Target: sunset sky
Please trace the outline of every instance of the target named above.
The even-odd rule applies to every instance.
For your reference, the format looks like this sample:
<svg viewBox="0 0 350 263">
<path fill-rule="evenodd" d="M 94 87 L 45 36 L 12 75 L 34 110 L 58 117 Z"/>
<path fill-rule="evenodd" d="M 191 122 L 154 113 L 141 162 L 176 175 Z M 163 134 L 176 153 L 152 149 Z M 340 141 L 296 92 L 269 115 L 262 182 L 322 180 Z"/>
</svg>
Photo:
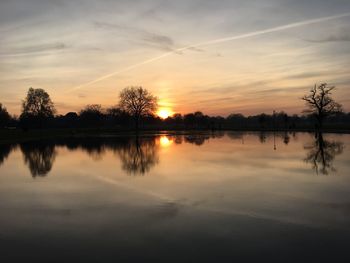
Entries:
<svg viewBox="0 0 350 263">
<path fill-rule="evenodd" d="M 159 97 L 160 107 L 168 107 L 175 112 L 186 113 L 198 110 L 210 115 L 227 115 L 231 113 L 255 114 L 263 112 L 270 113 L 274 110 L 300 114 L 304 105 L 300 98 L 314 83 L 327 82 L 338 87 L 334 95 L 343 105 L 346 111 L 350 111 L 350 0 L 216 0 L 95 0 L 0 0 L 0 100 L 12 114 L 20 114 L 21 102 L 29 87 L 46 89 L 55 103 L 59 114 L 64 114 L 69 111 L 77 111 L 87 104 L 101 104 L 106 107 L 117 104 L 119 91 L 125 87 L 141 85 Z"/>
</svg>

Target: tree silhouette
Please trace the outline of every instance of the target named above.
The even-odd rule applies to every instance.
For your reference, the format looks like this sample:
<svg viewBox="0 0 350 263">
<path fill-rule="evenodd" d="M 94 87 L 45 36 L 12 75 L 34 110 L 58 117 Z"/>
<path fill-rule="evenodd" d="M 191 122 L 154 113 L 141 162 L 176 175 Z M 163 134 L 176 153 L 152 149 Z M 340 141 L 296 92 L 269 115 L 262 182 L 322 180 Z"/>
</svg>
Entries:
<svg viewBox="0 0 350 263">
<path fill-rule="evenodd" d="M 6 126 L 10 119 L 10 117 L 9 113 L 8 113 L 6 108 L 0 103 L 0 128 L 4 128 L 2 127 Z"/>
<path fill-rule="evenodd" d="M 22 108 L 23 114 L 28 114 L 36 116 L 50 117 L 54 117 L 53 116 L 55 112 L 56 111 L 53 103 L 51 100 L 49 95 L 45 90 L 41 89 L 36 89 L 30 88 L 28 91 L 26 99 L 24 100 L 22 104 Z"/>
<path fill-rule="evenodd" d="M 109 108 L 108 107 L 106 111 L 107 115 L 107 121 L 113 125 L 117 124 L 118 125 L 126 125 L 128 124 L 129 116 L 130 118 L 129 114 L 124 111 L 117 106 L 113 106 Z"/>
<path fill-rule="evenodd" d="M 308 152 L 306 157 L 304 161 L 312 164 L 312 168 L 315 170 L 316 174 L 320 174 L 328 175 L 330 171 L 336 171 L 333 165 L 334 160 L 336 155 L 342 154 L 345 145 L 341 142 L 335 141 L 328 141 L 324 139 L 322 133 L 316 133 L 314 142 L 311 144 L 303 146 Z"/>
<path fill-rule="evenodd" d="M 103 116 L 102 109 L 101 105 L 97 104 L 91 104 L 93 105 L 88 105 L 82 110 L 81 110 L 79 115 L 82 122 L 84 126 L 92 126 L 97 127 L 101 126 L 103 120 Z"/>
<path fill-rule="evenodd" d="M 43 89 L 36 89 L 30 88 L 25 99 L 22 103 L 22 113 L 20 117 L 23 125 L 26 126 L 30 125 L 32 126 L 34 125 L 42 127 L 44 121 L 50 118 L 54 117 L 56 111 L 53 103 L 50 98 L 49 94 Z"/>
<path fill-rule="evenodd" d="M 147 90 L 141 87 L 127 87 L 120 92 L 120 100 L 119 104 L 120 108 L 134 117 L 136 131 L 137 129 L 138 131 L 140 118 L 143 116 L 152 115 L 156 111 L 157 107 L 157 98 L 154 96 Z"/>
<path fill-rule="evenodd" d="M 310 90 L 310 94 L 302 97 L 302 98 L 306 103 L 307 109 L 303 111 L 316 117 L 318 128 L 322 128 L 324 119 L 329 116 L 342 111 L 342 107 L 340 103 L 335 102 L 331 96 L 331 92 L 336 88 L 333 86 L 331 87 L 326 84 L 328 83 L 324 83 L 317 86 L 316 85 Z"/>
</svg>

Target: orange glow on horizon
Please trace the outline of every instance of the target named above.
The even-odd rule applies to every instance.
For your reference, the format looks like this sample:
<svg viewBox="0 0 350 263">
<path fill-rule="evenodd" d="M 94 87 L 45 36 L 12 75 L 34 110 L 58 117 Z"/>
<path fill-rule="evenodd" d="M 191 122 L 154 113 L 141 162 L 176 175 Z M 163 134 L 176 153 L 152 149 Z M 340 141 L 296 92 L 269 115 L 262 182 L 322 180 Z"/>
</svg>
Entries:
<svg viewBox="0 0 350 263">
<path fill-rule="evenodd" d="M 160 108 L 157 113 L 157 114 L 160 118 L 165 119 L 173 115 L 173 112 L 168 108 Z"/>
</svg>

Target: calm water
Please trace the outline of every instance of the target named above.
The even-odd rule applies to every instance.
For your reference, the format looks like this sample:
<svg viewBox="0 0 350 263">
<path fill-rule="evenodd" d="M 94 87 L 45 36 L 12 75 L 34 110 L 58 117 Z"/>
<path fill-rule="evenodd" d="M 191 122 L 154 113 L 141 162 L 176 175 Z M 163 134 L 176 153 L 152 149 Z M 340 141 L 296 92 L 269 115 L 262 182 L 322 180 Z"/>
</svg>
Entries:
<svg viewBox="0 0 350 263">
<path fill-rule="evenodd" d="M 230 262 L 237 261 L 320 262 L 349 262 L 350 224 L 350 135 L 325 134 L 317 139 L 313 134 L 299 133 L 294 134 L 244 133 L 227 132 L 221 133 L 178 135 L 152 135 L 138 137 L 112 137 L 75 139 L 7 145 L 0 145 L 0 262 L 71 262 L 78 259 L 87 262 L 150 262 L 154 261 L 171 262 Z"/>
</svg>

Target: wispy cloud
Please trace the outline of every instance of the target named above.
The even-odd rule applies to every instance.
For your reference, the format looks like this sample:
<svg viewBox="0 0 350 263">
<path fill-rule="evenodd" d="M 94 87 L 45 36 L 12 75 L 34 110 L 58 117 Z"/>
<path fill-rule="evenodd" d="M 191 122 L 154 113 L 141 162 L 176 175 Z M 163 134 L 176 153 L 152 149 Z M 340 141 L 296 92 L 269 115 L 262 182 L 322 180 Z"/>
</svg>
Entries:
<svg viewBox="0 0 350 263">
<path fill-rule="evenodd" d="M 100 29 L 116 31 L 116 32 L 124 34 L 126 37 L 131 38 L 132 41 L 138 41 L 142 43 L 142 45 L 147 45 L 153 48 L 156 48 L 165 51 L 173 51 L 175 48 L 175 44 L 174 40 L 170 37 L 162 34 L 150 32 L 147 30 L 131 26 L 112 23 L 102 22 L 97 21 L 93 23 L 96 27 Z"/>
<path fill-rule="evenodd" d="M 300 21 L 300 22 L 291 23 L 262 30 L 255 31 L 243 34 L 228 37 L 220 38 L 186 46 L 172 50 L 168 52 L 133 65 L 101 77 L 73 88 L 68 91 L 73 91 L 79 89 L 83 87 L 100 81 L 130 70 L 143 65 L 151 63 L 169 56 L 173 54 L 180 53 L 187 50 L 191 50 L 222 43 L 250 38 L 273 33 L 290 29 L 301 27 L 324 22 L 344 18 L 350 16 L 350 12 L 346 13 L 340 14 L 335 15 L 312 19 Z"/>
<path fill-rule="evenodd" d="M 324 37 L 319 38 L 315 39 L 306 39 L 306 41 L 311 42 L 319 43 L 336 42 L 346 42 L 350 41 L 350 27 L 346 27 L 348 28 L 342 28 Z"/>
<path fill-rule="evenodd" d="M 47 43 L 32 45 L 25 45 L 14 47 L 13 47 L 2 49 L 2 53 L 1 51 L 0 56 L 6 56 L 21 55 L 25 55 L 34 53 L 47 52 L 47 51 L 60 50 L 67 48 L 66 44 L 59 42 L 55 42 L 57 43 Z"/>
</svg>

